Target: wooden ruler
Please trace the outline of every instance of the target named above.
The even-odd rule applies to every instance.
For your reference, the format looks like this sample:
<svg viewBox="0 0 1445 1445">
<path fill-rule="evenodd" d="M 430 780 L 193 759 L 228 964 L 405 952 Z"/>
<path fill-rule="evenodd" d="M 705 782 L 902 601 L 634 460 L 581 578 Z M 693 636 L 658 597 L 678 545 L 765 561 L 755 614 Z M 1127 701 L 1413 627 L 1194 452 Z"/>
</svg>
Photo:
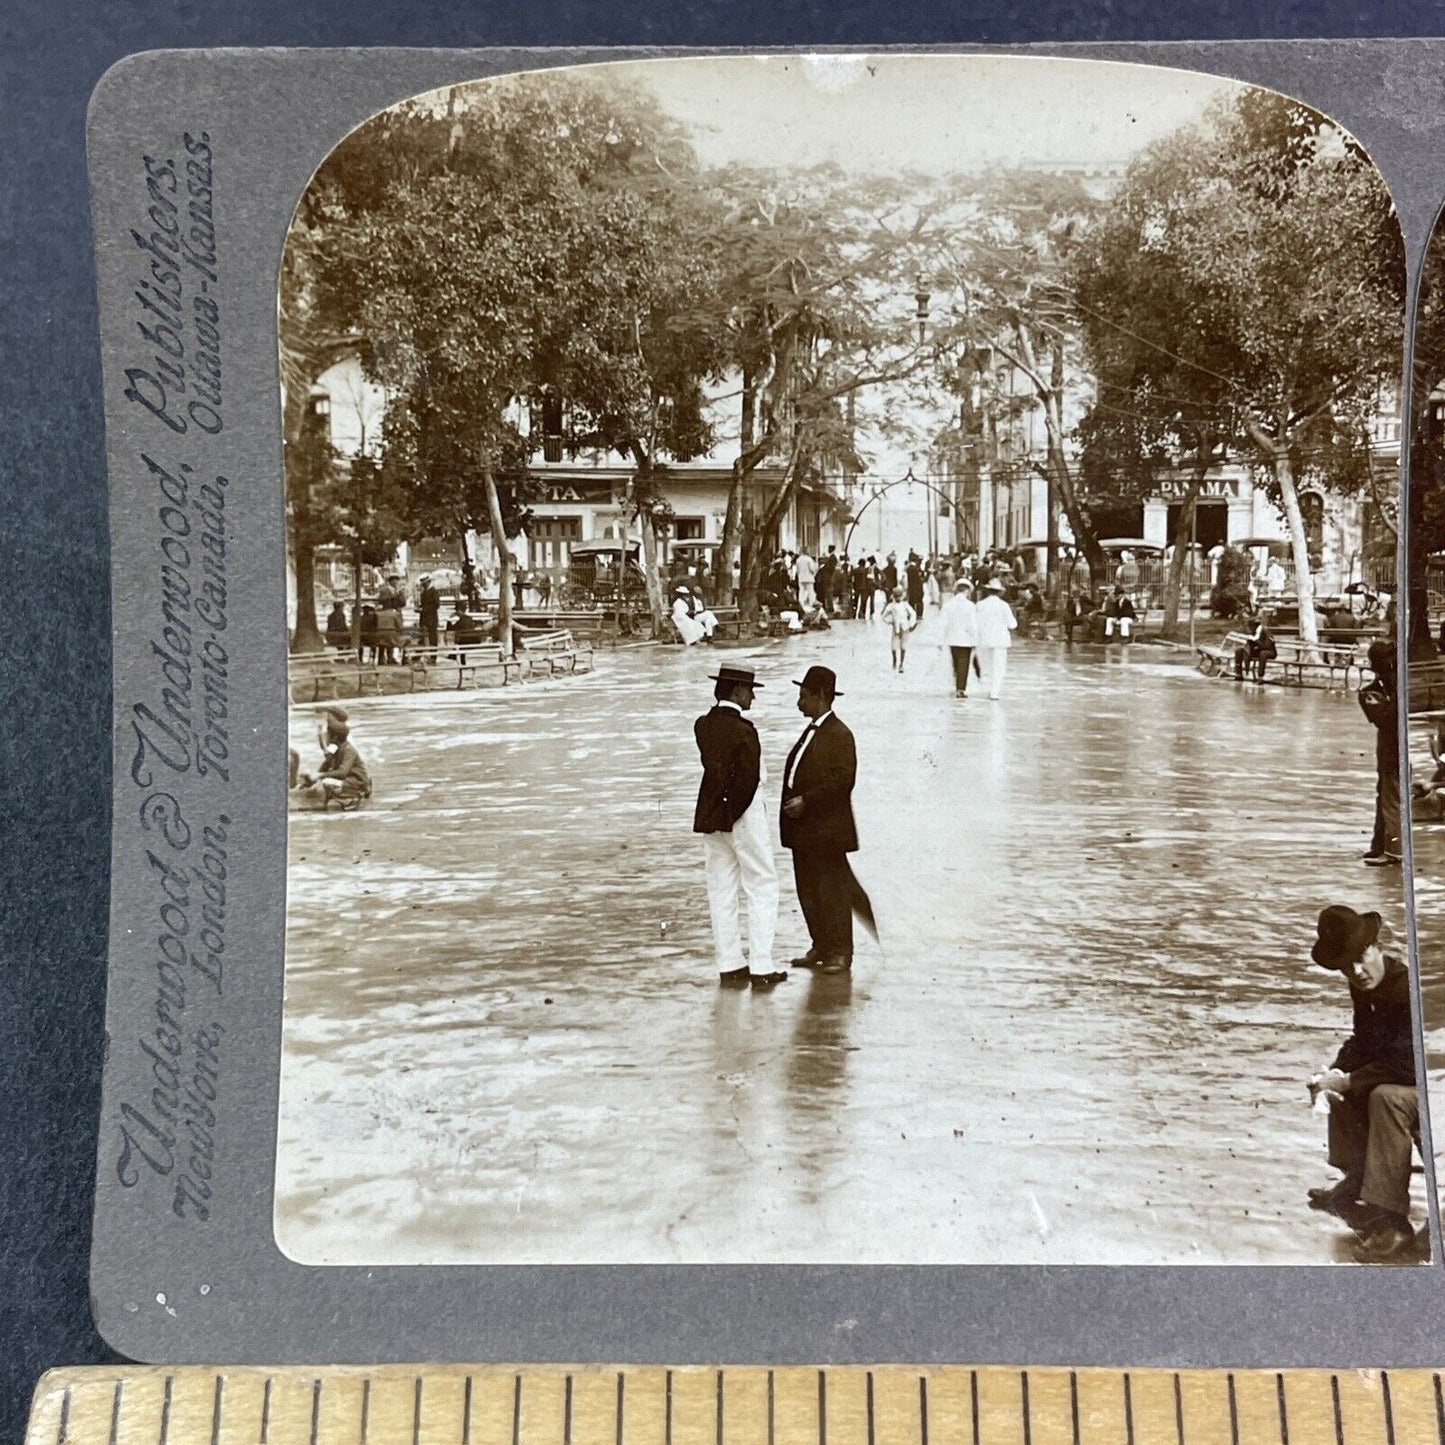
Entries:
<svg viewBox="0 0 1445 1445">
<path fill-rule="evenodd" d="M 236 1367 L 133 1367 L 56 1370 L 43 1377 L 35 1397 L 26 1445 L 1445 1445 L 1445 1403 L 1441 1374 L 1425 1370 L 1139 1371 L 886 1366 L 681 1368 L 529 1366 Z"/>
</svg>

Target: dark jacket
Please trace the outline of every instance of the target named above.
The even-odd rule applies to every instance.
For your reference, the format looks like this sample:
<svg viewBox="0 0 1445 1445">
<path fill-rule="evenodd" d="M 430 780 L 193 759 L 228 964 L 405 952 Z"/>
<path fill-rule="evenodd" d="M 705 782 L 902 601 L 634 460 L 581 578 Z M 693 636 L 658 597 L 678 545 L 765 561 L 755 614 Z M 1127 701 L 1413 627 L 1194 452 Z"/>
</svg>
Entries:
<svg viewBox="0 0 1445 1445">
<path fill-rule="evenodd" d="M 421 590 L 419 610 L 422 621 L 434 625 L 438 622 L 441 599 L 440 591 L 434 586 L 429 584 Z"/>
<path fill-rule="evenodd" d="M 1416 1084 L 1414 1043 L 1408 970 L 1394 953 L 1387 953 L 1386 975 L 1374 990 L 1350 989 L 1353 1012 L 1353 1032 L 1340 1049 L 1332 1067 L 1351 1074 L 1349 1094 L 1365 1094 L 1380 1084 Z"/>
<path fill-rule="evenodd" d="M 781 841 L 786 848 L 839 853 L 857 851 L 858 839 L 850 800 L 856 777 L 856 747 L 852 732 L 836 715 L 828 714 L 798 763 L 790 786 L 787 780 L 792 762 L 804 738 L 796 742 L 784 770 L 783 804 L 795 796 L 804 799 L 804 813 L 796 819 L 781 813 Z"/>
<path fill-rule="evenodd" d="M 759 740 L 753 724 L 736 708 L 718 705 L 695 721 L 694 730 L 703 766 L 703 776 L 696 804 L 693 828 L 698 833 L 729 832 L 753 802 L 759 785 L 761 753 Z"/>
</svg>

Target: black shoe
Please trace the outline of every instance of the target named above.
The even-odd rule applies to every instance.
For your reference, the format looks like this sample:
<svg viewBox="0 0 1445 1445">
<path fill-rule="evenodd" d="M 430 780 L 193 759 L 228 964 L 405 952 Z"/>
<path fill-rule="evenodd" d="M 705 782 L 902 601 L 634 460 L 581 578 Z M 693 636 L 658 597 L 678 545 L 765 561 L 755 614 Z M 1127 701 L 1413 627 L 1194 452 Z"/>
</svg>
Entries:
<svg viewBox="0 0 1445 1445">
<path fill-rule="evenodd" d="M 1353 1255 L 1360 1263 L 1399 1263 L 1412 1258 L 1416 1252 L 1416 1238 L 1408 1220 L 1402 1216 L 1390 1214 L 1384 1216 L 1354 1248 Z"/>
<path fill-rule="evenodd" d="M 1400 866 L 1402 862 L 1401 855 L 1389 852 L 1378 854 L 1373 854 L 1365 857 L 1364 861 L 1367 867 L 1389 867 Z"/>
<path fill-rule="evenodd" d="M 748 966 L 744 966 L 737 969 L 720 972 L 719 977 L 720 984 L 725 987 L 746 987 L 751 976 Z"/>
<path fill-rule="evenodd" d="M 775 971 L 770 973 L 760 974 L 751 974 L 749 980 L 753 991 L 769 991 L 788 978 L 787 971 Z"/>
<path fill-rule="evenodd" d="M 844 956 L 833 956 L 822 962 L 818 969 L 819 973 L 825 975 L 837 975 L 851 972 L 851 958 Z"/>
<path fill-rule="evenodd" d="M 1308 1189 L 1307 1196 L 1310 1208 L 1326 1212 L 1335 1212 L 1340 1206 L 1354 1203 L 1358 1198 L 1361 1184 L 1359 1180 L 1345 1178 L 1334 1185 Z"/>
<path fill-rule="evenodd" d="M 811 969 L 820 967 L 825 960 L 814 950 L 810 948 L 804 955 L 790 960 L 788 965 L 789 969 Z"/>
</svg>

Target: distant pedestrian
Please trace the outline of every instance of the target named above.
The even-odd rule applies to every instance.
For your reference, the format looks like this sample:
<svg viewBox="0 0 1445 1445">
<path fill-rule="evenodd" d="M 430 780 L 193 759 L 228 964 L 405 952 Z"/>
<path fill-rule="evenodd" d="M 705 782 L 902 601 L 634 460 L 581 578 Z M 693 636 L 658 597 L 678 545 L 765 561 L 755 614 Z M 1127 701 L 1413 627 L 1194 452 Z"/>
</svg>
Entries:
<svg viewBox="0 0 1445 1445">
<path fill-rule="evenodd" d="M 976 608 L 977 646 L 981 679 L 988 685 L 988 695 L 991 700 L 999 700 L 1006 672 L 1008 653 L 1012 645 L 1012 634 L 1018 626 L 1014 612 L 1005 598 L 1005 584 L 996 577 L 988 583 Z"/>
<path fill-rule="evenodd" d="M 439 616 L 441 596 L 429 575 L 422 577 L 419 601 L 419 612 L 422 646 L 435 650 L 439 645 Z"/>
<path fill-rule="evenodd" d="M 918 615 L 913 607 L 905 598 L 904 588 L 900 586 L 894 590 L 893 596 L 883 610 L 882 618 L 889 630 L 892 668 L 901 673 L 904 669 L 908 634 L 917 626 Z"/>
<path fill-rule="evenodd" d="M 339 707 L 328 707 L 322 715 L 318 731 L 323 757 L 317 775 L 298 773 L 296 785 L 303 793 L 327 809 L 334 801 L 342 811 L 352 811 L 372 795 L 372 784 L 369 773 L 356 748 L 349 740 L 349 721 L 346 712 Z"/>
<path fill-rule="evenodd" d="M 854 618 L 866 618 L 871 610 L 873 587 L 870 568 L 870 560 L 860 557 L 853 567 L 851 576 L 853 611 Z"/>
<path fill-rule="evenodd" d="M 1063 607 L 1062 622 L 1066 645 L 1072 645 L 1074 632 L 1081 624 L 1085 626 L 1086 635 L 1088 610 L 1084 600 L 1071 590 L 1068 594 Z"/>
<path fill-rule="evenodd" d="M 838 692 L 834 672 L 814 664 L 796 684 L 799 688 L 798 708 L 810 721 L 790 752 L 784 770 L 780 824 L 782 845 L 791 851 L 797 895 L 812 940 L 806 953 L 793 961 L 793 966 L 816 968 L 825 975 L 850 972 L 853 952 L 853 917 L 856 913 L 868 931 L 877 937 L 871 902 L 851 870 L 848 855 L 858 849 L 858 836 L 851 803 L 857 768 L 856 746 L 852 732 L 832 711 Z"/>
<path fill-rule="evenodd" d="M 760 787 L 766 778 L 757 731 L 746 715 L 760 685 L 751 669 L 723 664 L 713 676 L 715 707 L 695 721 L 694 731 L 703 767 L 693 826 L 702 837 L 711 922 L 721 984 L 768 990 L 787 977 L 772 966 L 779 891 L 772 838 Z M 748 918 L 748 958 L 744 960 L 740 912 L 744 901 Z"/>
<path fill-rule="evenodd" d="M 957 697 L 966 697 L 972 659 L 978 642 L 977 611 L 967 579 L 961 578 L 955 581 L 953 593 L 943 604 L 941 615 L 944 642 L 949 648 Z"/>
<path fill-rule="evenodd" d="M 793 573 L 797 588 L 798 602 L 802 611 L 808 613 L 812 611 L 816 602 L 815 584 L 818 573 L 818 566 L 805 547 L 797 556 L 793 569 Z"/>
<path fill-rule="evenodd" d="M 344 604 L 337 599 L 329 613 L 326 624 L 326 639 L 329 646 L 342 651 L 349 649 L 351 637 L 351 630 L 347 621 Z"/>
<path fill-rule="evenodd" d="M 924 574 L 921 560 L 915 552 L 910 551 L 905 568 L 905 580 L 907 600 L 914 611 L 916 617 L 922 617 L 924 608 Z"/>
<path fill-rule="evenodd" d="M 887 597 L 891 597 L 894 589 L 899 585 L 900 579 L 896 556 L 895 552 L 890 551 L 887 555 L 882 570 L 881 586 Z"/>
<path fill-rule="evenodd" d="M 1398 675 L 1395 645 L 1381 638 L 1371 644 L 1368 651 L 1368 665 L 1372 673 L 1371 680 L 1359 691 L 1358 700 L 1367 720 L 1376 728 L 1376 801 L 1374 827 L 1370 847 L 1363 860 L 1368 867 L 1399 866 L 1402 860 L 1401 827 L 1400 754 L 1398 736 Z"/>
</svg>

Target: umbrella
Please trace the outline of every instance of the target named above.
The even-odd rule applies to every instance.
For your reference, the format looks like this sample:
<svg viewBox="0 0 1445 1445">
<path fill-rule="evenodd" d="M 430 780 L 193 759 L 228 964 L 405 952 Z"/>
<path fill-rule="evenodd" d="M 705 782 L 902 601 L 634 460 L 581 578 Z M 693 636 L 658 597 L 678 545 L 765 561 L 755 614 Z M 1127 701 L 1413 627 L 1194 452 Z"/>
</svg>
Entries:
<svg viewBox="0 0 1445 1445">
<path fill-rule="evenodd" d="M 1145 551 L 1156 553 L 1162 553 L 1163 547 L 1142 538 L 1109 538 L 1099 540 L 1099 546 L 1106 551 L 1128 550 Z"/>
</svg>

